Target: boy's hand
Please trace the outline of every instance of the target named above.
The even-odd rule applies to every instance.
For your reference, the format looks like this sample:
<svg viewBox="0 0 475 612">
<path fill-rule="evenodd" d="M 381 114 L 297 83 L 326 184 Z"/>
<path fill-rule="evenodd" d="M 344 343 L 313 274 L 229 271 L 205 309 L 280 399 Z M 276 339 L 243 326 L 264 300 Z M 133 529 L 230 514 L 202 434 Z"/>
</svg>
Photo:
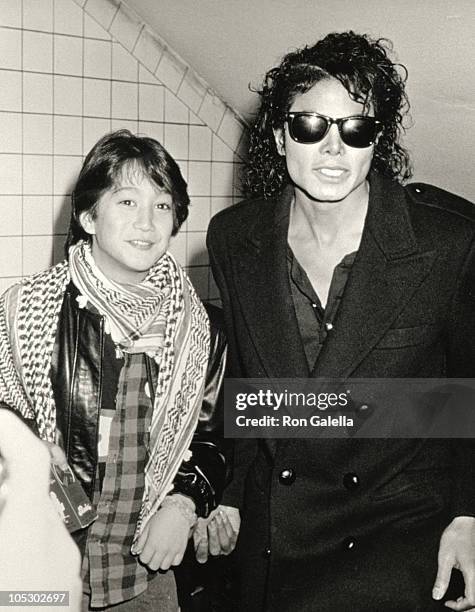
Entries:
<svg viewBox="0 0 475 612">
<path fill-rule="evenodd" d="M 154 571 L 159 569 L 167 570 L 173 565 L 179 565 L 183 559 L 190 533 L 190 521 L 176 505 L 167 505 L 160 508 L 145 526 L 143 531 L 137 543 L 137 549 L 140 561 Z M 189 500 L 191 504 L 195 505 Z"/>
</svg>

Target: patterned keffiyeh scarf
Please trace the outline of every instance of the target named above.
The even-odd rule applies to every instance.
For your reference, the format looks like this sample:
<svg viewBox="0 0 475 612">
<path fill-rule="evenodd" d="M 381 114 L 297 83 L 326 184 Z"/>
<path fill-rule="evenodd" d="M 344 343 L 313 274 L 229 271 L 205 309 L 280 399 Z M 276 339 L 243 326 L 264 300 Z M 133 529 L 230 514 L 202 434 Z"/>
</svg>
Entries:
<svg viewBox="0 0 475 612">
<path fill-rule="evenodd" d="M 34 415 L 42 438 L 55 441 L 55 407 L 49 374 L 58 318 L 66 286 L 70 278 L 81 292 L 77 302 L 84 307 L 89 303 L 105 318 L 106 326 L 119 350 L 132 353 L 145 352 L 153 357 L 160 365 L 150 432 L 150 454 L 145 473 L 145 489 L 136 537 L 171 488 L 173 480 L 188 449 L 196 426 L 202 401 L 209 350 L 209 327 L 207 315 L 187 276 L 169 253 L 165 253 L 147 275 L 143 282 L 137 285 L 122 285 L 109 280 L 97 269 L 87 243 L 80 243 L 71 248 L 69 261 L 28 279 L 2 297 L 0 304 L 0 399 L 28 416 Z"/>
</svg>

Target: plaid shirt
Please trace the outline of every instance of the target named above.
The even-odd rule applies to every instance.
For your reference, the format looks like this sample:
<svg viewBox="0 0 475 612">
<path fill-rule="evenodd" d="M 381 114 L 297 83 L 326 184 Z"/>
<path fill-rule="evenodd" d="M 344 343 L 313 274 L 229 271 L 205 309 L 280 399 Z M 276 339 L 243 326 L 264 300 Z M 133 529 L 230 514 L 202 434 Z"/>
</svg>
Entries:
<svg viewBox="0 0 475 612">
<path fill-rule="evenodd" d="M 147 378 L 144 354 L 124 354 L 124 364 L 119 375 L 114 415 L 111 423 L 108 454 L 103 470 L 102 489 L 100 485 L 101 478 L 97 477 L 94 501 L 99 516 L 89 529 L 83 565 L 84 584 L 90 586 L 91 600 L 90 605 L 100 607 L 116 604 L 135 597 L 147 589 L 148 578 L 154 575 L 142 565 L 130 551 L 144 491 L 144 472 L 147 459 L 148 433 L 151 420 L 152 405 L 145 389 Z M 102 406 L 107 409 L 106 400 Z"/>
</svg>

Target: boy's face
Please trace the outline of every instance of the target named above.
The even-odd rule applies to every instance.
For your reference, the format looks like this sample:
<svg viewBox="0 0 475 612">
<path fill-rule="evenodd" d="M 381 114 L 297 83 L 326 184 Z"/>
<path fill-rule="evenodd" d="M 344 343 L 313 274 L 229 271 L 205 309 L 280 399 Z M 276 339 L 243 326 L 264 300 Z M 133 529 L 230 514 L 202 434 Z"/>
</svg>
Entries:
<svg viewBox="0 0 475 612">
<path fill-rule="evenodd" d="M 143 280 L 149 270 L 167 250 L 173 229 L 172 198 L 170 194 L 162 190 L 143 174 L 128 177 L 124 172 L 117 184 L 103 194 L 95 209 L 95 215 L 90 211 L 82 213 L 80 219 L 83 227 L 92 237 L 92 254 L 97 265 L 104 275 L 114 281 L 121 283 L 137 284 Z"/>
</svg>

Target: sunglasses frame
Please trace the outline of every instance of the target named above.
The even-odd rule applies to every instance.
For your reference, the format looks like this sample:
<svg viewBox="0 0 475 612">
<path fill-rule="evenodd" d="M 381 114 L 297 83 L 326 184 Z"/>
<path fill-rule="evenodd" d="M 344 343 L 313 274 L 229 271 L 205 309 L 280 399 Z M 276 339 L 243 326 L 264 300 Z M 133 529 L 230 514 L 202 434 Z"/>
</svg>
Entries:
<svg viewBox="0 0 475 612">
<path fill-rule="evenodd" d="M 339 136 L 344 144 L 353 148 L 366 148 L 374 144 L 377 136 L 382 129 L 382 122 L 372 117 L 365 115 L 355 115 L 339 118 L 333 118 L 316 112 L 308 111 L 289 111 L 286 115 L 286 121 L 288 125 L 289 134 L 294 141 L 300 144 L 315 144 L 322 141 L 327 135 L 333 123 L 337 125 Z M 352 119 L 372 120 L 374 123 L 375 132 L 374 137 L 365 147 L 356 147 L 347 143 L 343 134 L 342 133 L 342 127 L 343 123 Z M 317 140 L 309 142 L 302 141 L 295 137 L 292 127 L 293 119 L 299 116 L 318 117 L 324 119 L 326 122 L 326 128 L 322 136 Z"/>
</svg>

